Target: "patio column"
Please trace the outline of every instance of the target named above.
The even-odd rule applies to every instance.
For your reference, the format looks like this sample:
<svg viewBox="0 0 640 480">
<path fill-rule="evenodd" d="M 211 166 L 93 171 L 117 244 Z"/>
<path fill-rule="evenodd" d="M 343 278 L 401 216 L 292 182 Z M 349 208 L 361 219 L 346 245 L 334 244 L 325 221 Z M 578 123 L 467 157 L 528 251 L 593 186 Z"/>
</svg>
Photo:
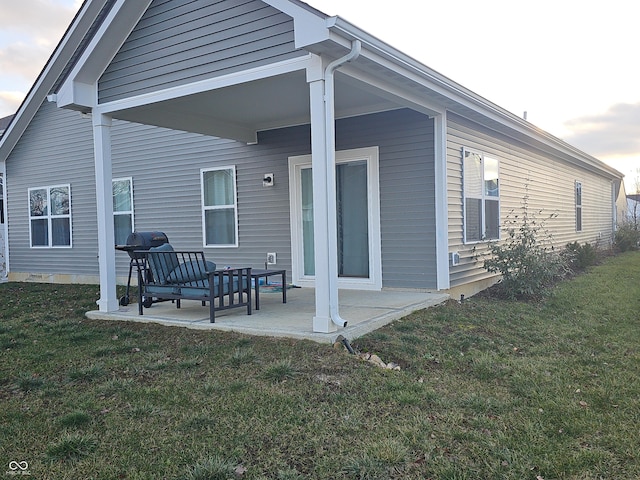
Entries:
<svg viewBox="0 0 640 480">
<path fill-rule="evenodd" d="M 111 136 L 112 120 L 109 116 L 94 112 L 92 116 L 93 128 L 96 189 L 98 240 L 98 256 L 100 283 L 100 298 L 97 303 L 101 312 L 117 311 L 119 307 L 116 288 L 115 253 L 115 242 L 113 216 L 112 177 Z"/>
<path fill-rule="evenodd" d="M 335 211 L 331 216 L 328 209 L 327 194 L 328 196 L 326 168 L 327 154 L 326 148 L 327 142 L 326 121 L 324 103 L 325 83 L 322 73 L 321 59 L 317 58 L 319 64 L 312 78 L 308 79 L 310 91 L 311 134 L 313 197 L 315 274 L 315 300 L 316 312 L 313 318 L 313 332 L 330 333 L 336 331 L 337 327 L 331 320 L 330 304 L 331 300 L 330 294 L 329 261 L 329 221 L 335 222 Z"/>
<path fill-rule="evenodd" d="M 435 205 L 436 227 L 436 253 L 437 275 L 437 289 L 440 290 L 450 289 L 450 279 L 448 243 L 448 223 L 447 168 L 446 146 L 447 142 L 447 125 L 446 110 L 434 117 L 434 152 L 435 160 L 434 164 L 435 184 Z"/>
<path fill-rule="evenodd" d="M 307 81 L 310 85 L 311 138 L 312 154 L 312 172 L 313 188 L 316 306 L 313 327 L 315 332 L 330 333 L 337 330 L 337 326 L 346 327 L 347 323 L 339 314 L 337 251 L 336 191 L 335 126 L 334 72 L 343 65 L 354 60 L 360 55 L 361 45 L 360 40 L 353 40 L 350 52 L 325 66 L 322 57 L 314 56 L 310 67 L 307 68 Z"/>
</svg>

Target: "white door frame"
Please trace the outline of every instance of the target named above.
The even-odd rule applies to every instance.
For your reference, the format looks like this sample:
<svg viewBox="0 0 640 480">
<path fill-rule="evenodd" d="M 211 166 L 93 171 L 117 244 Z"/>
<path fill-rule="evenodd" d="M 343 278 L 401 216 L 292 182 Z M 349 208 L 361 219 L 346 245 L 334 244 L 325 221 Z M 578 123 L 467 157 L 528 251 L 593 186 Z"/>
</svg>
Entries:
<svg viewBox="0 0 640 480">
<path fill-rule="evenodd" d="M 348 150 L 336 151 L 336 164 L 367 160 L 368 220 L 369 254 L 369 278 L 356 278 L 342 277 L 338 278 L 338 287 L 345 289 L 372 290 L 381 290 L 382 283 L 380 216 L 379 171 L 379 154 L 377 146 Z M 311 168 L 311 155 L 289 157 L 289 174 L 292 268 L 293 283 L 300 286 L 315 287 L 315 277 L 304 275 L 303 239 L 302 234 L 301 170 L 305 168 Z"/>
</svg>

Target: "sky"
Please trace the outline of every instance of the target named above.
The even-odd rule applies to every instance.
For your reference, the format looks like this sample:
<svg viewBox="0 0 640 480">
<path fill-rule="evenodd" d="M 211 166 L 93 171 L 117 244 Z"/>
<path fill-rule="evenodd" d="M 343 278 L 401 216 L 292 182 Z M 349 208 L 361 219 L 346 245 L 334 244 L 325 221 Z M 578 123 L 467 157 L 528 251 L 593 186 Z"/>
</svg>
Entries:
<svg viewBox="0 0 640 480">
<path fill-rule="evenodd" d="M 634 193 L 640 177 L 640 31 L 637 24 L 640 17 L 640 2 L 634 0 L 455 0 L 306 0 L 310 4 L 325 13 L 341 17 L 488 100 L 519 116 L 527 112 L 527 120 L 536 126 L 613 166 L 624 174 L 627 193 Z M 14 113 L 62 36 L 82 2 L 78 0 L 0 0 L 0 117 Z"/>
</svg>

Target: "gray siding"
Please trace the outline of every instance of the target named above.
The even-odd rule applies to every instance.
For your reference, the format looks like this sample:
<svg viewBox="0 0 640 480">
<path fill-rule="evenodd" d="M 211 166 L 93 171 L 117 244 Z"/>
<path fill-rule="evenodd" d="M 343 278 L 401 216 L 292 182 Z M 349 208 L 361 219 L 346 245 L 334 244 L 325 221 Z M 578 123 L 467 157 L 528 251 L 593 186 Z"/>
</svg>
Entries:
<svg viewBox="0 0 640 480">
<path fill-rule="evenodd" d="M 381 229 L 383 286 L 387 287 L 428 289 L 436 287 L 435 216 L 434 140 L 433 121 L 424 116 L 409 109 L 342 120 L 337 123 L 336 148 L 340 150 L 370 146 L 379 146 Z"/>
<path fill-rule="evenodd" d="M 113 178 L 133 176 L 135 227 L 137 231 L 156 230 L 164 231 L 176 248 L 203 250 L 200 188 L 200 168 L 236 165 L 239 215 L 239 248 L 205 248 L 206 256 L 221 265 L 245 263 L 260 268 L 268 251 L 278 253 L 278 266 L 291 271 L 288 157 L 310 153 L 310 127 L 304 126 L 261 132 L 258 145 L 248 145 L 233 141 L 114 120 L 112 132 Z M 98 274 L 94 176 L 91 121 L 73 112 L 58 109 L 45 103 L 7 162 L 11 267 L 12 272 L 51 273 L 94 275 Z M 406 110 L 341 120 L 337 121 L 337 149 L 379 146 L 380 170 L 383 282 L 386 287 L 435 288 L 435 257 L 433 153 L 433 123 L 428 117 Z M 73 223 L 73 249 L 30 249 L 29 242 L 27 188 L 60 183 L 71 183 Z M 128 255 L 117 252 L 118 276 L 127 275 Z M 264 173 L 275 173 L 275 187 L 263 188 L 262 182 Z"/>
<path fill-rule="evenodd" d="M 288 16 L 259 0 L 154 0 L 102 76 L 99 82 L 99 99 L 101 103 L 116 100 L 264 65 L 306 54 L 302 51 L 296 51 L 294 45 L 293 20 Z"/>
<path fill-rule="evenodd" d="M 56 273 L 86 275 L 94 275 L 97 271 L 97 230 L 92 128 L 90 119 L 82 118 L 78 113 L 58 109 L 52 104 L 44 102 L 6 162 L 7 176 L 6 180 L 9 233 L 10 271 L 50 274 Z M 72 232 L 73 248 L 30 248 L 28 188 L 69 184 L 71 188 Z"/>
<path fill-rule="evenodd" d="M 586 170 L 499 134 L 463 118 L 450 113 L 448 117 L 447 152 L 448 199 L 449 219 L 449 250 L 461 252 L 461 264 L 451 268 L 451 287 L 489 277 L 488 273 L 482 268 L 482 260 L 475 258 L 475 253 L 486 253 L 486 243 L 464 245 L 463 237 L 462 147 L 482 152 L 500 161 L 500 183 L 501 225 L 511 212 L 521 215 L 523 199 L 528 190 L 529 213 L 535 213 L 540 220 L 553 213 L 558 215 L 546 223 L 556 245 L 561 248 L 570 242 L 590 243 L 605 246 L 611 244 L 613 228 L 613 210 L 612 187 L 610 181 Z M 576 180 L 582 183 L 583 193 L 582 232 L 576 232 L 575 200 L 574 189 Z"/>
<path fill-rule="evenodd" d="M 172 242 L 182 248 L 202 249 L 200 182 L 200 168 L 235 165 L 237 177 L 239 229 L 239 248 L 204 248 L 208 256 L 219 264 L 247 264 L 257 267 L 263 265 L 267 252 L 277 252 L 278 266 L 291 271 L 291 239 L 290 235 L 288 157 L 310 153 L 310 127 L 304 126 L 260 132 L 258 144 L 250 146 L 235 142 L 151 127 L 139 126 L 137 140 L 128 135 L 129 141 L 125 144 L 118 138 L 125 135 L 125 130 L 114 134 L 114 157 L 126 157 L 131 169 L 114 171 L 114 176 L 134 176 L 136 228 L 140 230 L 163 230 Z M 383 279 L 384 286 L 403 288 L 435 288 L 435 250 L 433 174 L 433 127 L 431 119 L 410 111 L 399 111 L 337 121 L 337 150 L 373 146 L 380 146 L 380 173 Z M 265 173 L 274 173 L 275 187 L 264 188 L 261 181 Z"/>
</svg>

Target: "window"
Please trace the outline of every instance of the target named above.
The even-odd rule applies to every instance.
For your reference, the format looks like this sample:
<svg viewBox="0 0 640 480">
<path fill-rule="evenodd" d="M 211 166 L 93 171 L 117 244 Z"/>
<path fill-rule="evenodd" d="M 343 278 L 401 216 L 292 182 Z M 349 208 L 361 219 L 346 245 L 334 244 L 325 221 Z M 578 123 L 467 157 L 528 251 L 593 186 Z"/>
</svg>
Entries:
<svg viewBox="0 0 640 480">
<path fill-rule="evenodd" d="M 71 247 L 71 202 L 69 185 L 32 188 L 28 190 L 31 247 Z"/>
<path fill-rule="evenodd" d="M 114 228 L 115 240 L 115 245 L 125 245 L 129 234 L 133 232 L 134 226 L 133 195 L 132 188 L 132 177 L 112 180 L 113 200 Z"/>
<path fill-rule="evenodd" d="M 203 240 L 205 246 L 218 247 L 238 247 L 237 204 L 236 181 L 235 167 L 225 167 L 213 169 L 201 169 L 202 202 Z"/>
<path fill-rule="evenodd" d="M 581 182 L 575 181 L 575 195 L 576 217 L 576 231 L 582 231 L 582 186 Z"/>
<path fill-rule="evenodd" d="M 483 155 L 483 154 L 463 149 L 464 230 L 464 239 L 465 243 L 499 238 L 499 222 L 500 216 L 499 193 L 499 164 L 498 160 Z"/>
</svg>

